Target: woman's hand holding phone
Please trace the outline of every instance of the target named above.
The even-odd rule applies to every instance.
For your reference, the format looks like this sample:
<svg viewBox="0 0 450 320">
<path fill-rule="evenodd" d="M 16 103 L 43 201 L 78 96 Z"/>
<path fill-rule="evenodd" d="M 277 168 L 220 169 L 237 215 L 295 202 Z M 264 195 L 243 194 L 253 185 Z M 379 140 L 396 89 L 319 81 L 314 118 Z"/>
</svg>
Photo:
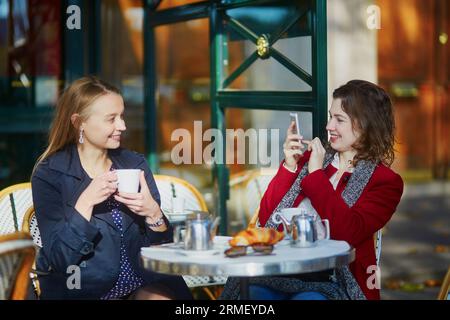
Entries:
<svg viewBox="0 0 450 320">
<path fill-rule="evenodd" d="M 302 143 L 303 136 L 295 133 L 299 131 L 296 127 L 295 121 L 291 121 L 290 127 L 288 127 L 286 139 L 283 145 L 283 149 L 285 157 L 285 162 L 284 164 L 286 168 L 292 171 L 296 170 L 298 159 L 303 155 L 303 151 L 304 147 Z"/>
</svg>

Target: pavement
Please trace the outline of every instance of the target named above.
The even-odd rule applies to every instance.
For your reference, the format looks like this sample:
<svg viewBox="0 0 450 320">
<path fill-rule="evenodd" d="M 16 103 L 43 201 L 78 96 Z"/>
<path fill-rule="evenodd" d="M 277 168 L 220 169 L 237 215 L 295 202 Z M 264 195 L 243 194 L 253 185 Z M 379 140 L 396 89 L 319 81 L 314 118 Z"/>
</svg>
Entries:
<svg viewBox="0 0 450 320">
<path fill-rule="evenodd" d="M 428 183 L 407 184 L 401 201 L 394 216 L 384 229 L 383 236 L 381 262 L 380 266 L 381 272 L 381 298 L 389 300 L 395 299 L 404 300 L 436 300 L 440 289 L 440 285 L 450 265 L 450 181 L 436 181 Z"/>
</svg>

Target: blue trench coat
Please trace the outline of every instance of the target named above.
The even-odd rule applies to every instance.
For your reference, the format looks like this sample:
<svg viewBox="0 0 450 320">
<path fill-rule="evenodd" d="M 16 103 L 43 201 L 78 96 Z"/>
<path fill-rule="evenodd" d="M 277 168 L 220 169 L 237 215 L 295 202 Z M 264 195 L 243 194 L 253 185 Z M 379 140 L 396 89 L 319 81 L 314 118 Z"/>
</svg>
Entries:
<svg viewBox="0 0 450 320">
<path fill-rule="evenodd" d="M 104 205 L 95 206 L 91 220 L 87 221 L 74 207 L 80 195 L 92 181 L 81 166 L 76 145 L 69 145 L 39 164 L 32 178 L 32 190 L 34 206 L 42 240 L 43 246 L 38 255 L 36 266 L 39 271 L 48 272 L 48 275 L 39 277 L 42 299 L 99 299 L 113 287 L 118 277 L 119 270 L 121 235 L 119 230 L 112 220 L 112 216 Z M 144 217 L 138 216 L 131 211 L 122 203 L 120 208 L 123 213 L 123 237 L 131 264 L 147 286 L 161 284 L 175 294 L 175 299 L 191 299 L 192 296 L 182 277 L 165 275 L 144 270 L 140 263 L 140 248 L 154 244 L 172 241 L 173 229 L 165 216 L 164 218 L 169 228 L 164 232 L 155 232 L 145 225 Z M 160 196 L 153 176 L 143 155 L 121 148 L 107 150 L 115 168 L 138 169 L 144 170 L 146 180 L 153 198 L 160 204 Z M 74 267 L 80 271 L 80 288 L 74 288 L 75 281 L 73 277 Z"/>
</svg>

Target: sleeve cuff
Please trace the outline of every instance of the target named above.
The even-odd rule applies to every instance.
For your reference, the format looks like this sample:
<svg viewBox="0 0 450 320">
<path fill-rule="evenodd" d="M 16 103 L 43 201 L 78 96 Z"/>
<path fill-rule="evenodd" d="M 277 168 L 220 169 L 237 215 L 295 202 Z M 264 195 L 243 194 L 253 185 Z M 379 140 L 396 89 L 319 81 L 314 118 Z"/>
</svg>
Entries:
<svg viewBox="0 0 450 320">
<path fill-rule="evenodd" d="M 297 163 L 296 171 L 294 172 L 290 170 L 289 170 L 284 166 L 285 162 L 284 159 L 278 171 L 276 176 L 277 178 L 277 183 L 280 183 L 286 187 L 290 187 L 297 177 L 299 173 L 300 169 L 300 168 Z"/>
<path fill-rule="evenodd" d="M 147 234 L 150 240 L 151 244 L 168 242 L 172 242 L 173 240 L 173 228 L 166 216 L 163 213 L 163 218 L 167 228 L 165 231 L 160 232 L 152 230 L 146 222 L 145 222 Z"/>
<path fill-rule="evenodd" d="M 94 251 L 94 245 L 93 241 L 99 232 L 99 229 L 95 225 L 94 221 L 89 222 L 84 218 L 74 209 L 74 211 L 71 217 L 66 223 L 66 228 L 63 229 L 64 236 L 60 237 L 63 242 L 71 248 L 76 251 L 84 255 L 86 255 Z"/>
</svg>

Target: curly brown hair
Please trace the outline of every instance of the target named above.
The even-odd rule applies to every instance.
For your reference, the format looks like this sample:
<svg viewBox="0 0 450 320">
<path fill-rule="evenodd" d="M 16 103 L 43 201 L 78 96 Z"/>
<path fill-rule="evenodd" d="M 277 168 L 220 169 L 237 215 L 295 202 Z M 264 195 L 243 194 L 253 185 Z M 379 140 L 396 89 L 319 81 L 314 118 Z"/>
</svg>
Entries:
<svg viewBox="0 0 450 320">
<path fill-rule="evenodd" d="M 370 82 L 362 80 L 352 80 L 337 89 L 333 92 L 333 98 L 342 100 L 342 108 L 349 116 L 352 122 L 352 126 L 360 132 L 360 136 L 353 146 L 357 153 L 354 159 L 354 164 L 361 160 L 365 160 L 383 163 L 389 167 L 393 162 L 395 157 L 394 143 L 395 145 L 395 122 L 392 103 L 390 97 L 384 89 Z"/>
</svg>

